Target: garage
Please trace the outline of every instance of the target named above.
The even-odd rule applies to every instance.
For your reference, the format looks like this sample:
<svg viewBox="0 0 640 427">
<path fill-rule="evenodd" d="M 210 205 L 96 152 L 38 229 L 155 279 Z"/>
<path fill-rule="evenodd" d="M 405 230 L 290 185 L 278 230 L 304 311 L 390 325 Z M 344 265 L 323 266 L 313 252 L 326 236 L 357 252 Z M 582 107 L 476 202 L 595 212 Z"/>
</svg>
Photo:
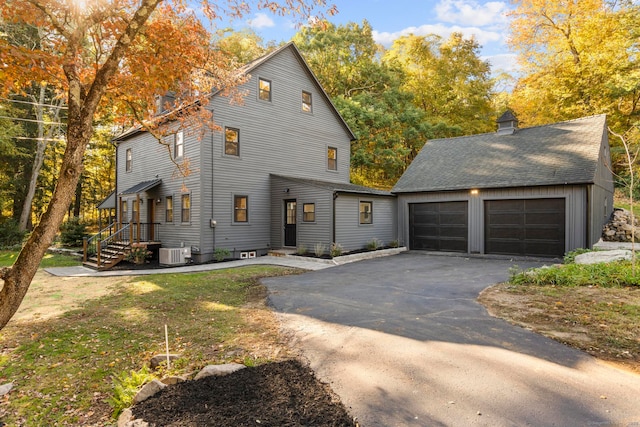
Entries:
<svg viewBox="0 0 640 427">
<path fill-rule="evenodd" d="M 437 251 L 468 252 L 468 201 L 450 201 L 448 202 L 414 203 L 409 205 L 409 225 L 410 229 L 409 244 L 411 249 Z"/>
<path fill-rule="evenodd" d="M 495 254 L 550 257 L 562 257 L 565 252 L 565 207 L 566 203 L 564 198 L 549 198 L 547 199 L 491 200 L 485 200 L 484 204 L 485 244 L 485 254 Z"/>
</svg>

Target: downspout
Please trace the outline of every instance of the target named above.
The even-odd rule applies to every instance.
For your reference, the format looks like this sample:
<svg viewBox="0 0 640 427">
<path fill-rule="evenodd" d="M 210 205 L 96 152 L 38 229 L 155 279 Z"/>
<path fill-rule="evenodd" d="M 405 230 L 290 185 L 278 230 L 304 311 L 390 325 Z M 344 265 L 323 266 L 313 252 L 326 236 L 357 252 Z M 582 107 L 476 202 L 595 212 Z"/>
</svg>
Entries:
<svg viewBox="0 0 640 427">
<path fill-rule="evenodd" d="M 214 167 L 214 157 L 215 159 L 214 150 L 214 132 L 212 128 L 211 131 L 211 166 L 211 207 L 210 228 L 212 228 L 212 236 L 213 250 L 215 254 L 216 246 L 216 228 L 211 222 L 215 220 L 214 211 L 214 180 L 215 182 L 214 175 L 215 174 Z M 212 115 L 213 117 L 213 110 Z"/>
<path fill-rule="evenodd" d="M 332 243 L 337 243 L 336 240 L 336 199 L 338 198 L 338 194 L 337 191 L 333 191 L 332 204 Z"/>
<path fill-rule="evenodd" d="M 114 146 L 116 150 L 115 155 L 115 175 L 114 196 L 116 205 L 115 209 L 116 213 L 116 220 L 118 225 L 115 230 L 118 231 L 120 227 L 119 227 L 121 215 L 120 210 L 121 197 L 118 197 L 118 190 L 117 192 L 118 184 L 118 144 L 112 140 L 111 142 Z"/>
<path fill-rule="evenodd" d="M 587 204 L 586 223 L 586 238 L 587 240 L 585 245 L 588 249 L 592 249 L 592 223 L 591 223 L 593 216 L 593 192 L 594 186 L 590 184 L 586 189 L 586 200 Z"/>
</svg>

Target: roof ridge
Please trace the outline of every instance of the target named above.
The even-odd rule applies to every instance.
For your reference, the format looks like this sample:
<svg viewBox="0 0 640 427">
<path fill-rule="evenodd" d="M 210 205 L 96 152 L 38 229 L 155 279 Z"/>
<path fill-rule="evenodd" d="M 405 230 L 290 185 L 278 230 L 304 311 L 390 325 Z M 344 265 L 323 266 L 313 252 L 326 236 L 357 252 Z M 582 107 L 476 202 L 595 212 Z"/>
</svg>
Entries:
<svg viewBox="0 0 640 427">
<path fill-rule="evenodd" d="M 602 114 L 595 114 L 587 116 L 564 120 L 563 121 L 545 124 L 531 126 L 529 127 L 521 128 L 518 130 L 525 130 L 538 128 L 542 127 L 546 127 L 559 125 L 572 122 L 583 121 L 594 118 L 603 116 L 606 118 L 607 115 L 604 113 L 600 113 Z"/>
<path fill-rule="evenodd" d="M 560 125 L 573 122 L 582 121 L 598 117 L 608 116 L 604 113 L 565 120 L 564 121 L 545 124 L 521 128 L 516 129 L 516 133 L 524 131 L 529 130 Z M 496 135 L 496 132 L 485 132 L 482 133 L 467 135 L 458 136 L 454 137 L 442 138 L 428 139 L 427 142 L 441 141 L 456 142 L 456 140 L 460 140 L 470 138 L 476 138 L 480 136 L 489 135 Z"/>
</svg>

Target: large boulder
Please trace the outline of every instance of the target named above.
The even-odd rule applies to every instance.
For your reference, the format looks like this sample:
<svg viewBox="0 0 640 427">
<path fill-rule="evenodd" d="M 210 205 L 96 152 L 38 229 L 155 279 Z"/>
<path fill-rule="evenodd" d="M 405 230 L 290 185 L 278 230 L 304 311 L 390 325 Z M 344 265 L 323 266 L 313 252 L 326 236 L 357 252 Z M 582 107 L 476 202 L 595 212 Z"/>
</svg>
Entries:
<svg viewBox="0 0 640 427">
<path fill-rule="evenodd" d="M 207 365 L 196 375 L 194 379 L 197 380 L 210 376 L 222 376 L 227 375 L 242 369 L 246 368 L 246 366 L 242 364 L 232 363 L 216 365 Z"/>
<path fill-rule="evenodd" d="M 622 260 L 630 260 L 632 257 L 632 252 L 628 250 L 620 249 L 619 250 L 599 251 L 589 252 L 575 256 L 575 264 L 590 264 L 605 263 L 617 261 Z"/>
<path fill-rule="evenodd" d="M 135 404 L 139 403 L 145 400 L 159 392 L 161 390 L 168 386 L 157 379 L 155 379 L 143 386 L 141 390 L 135 395 L 133 402 Z"/>
</svg>

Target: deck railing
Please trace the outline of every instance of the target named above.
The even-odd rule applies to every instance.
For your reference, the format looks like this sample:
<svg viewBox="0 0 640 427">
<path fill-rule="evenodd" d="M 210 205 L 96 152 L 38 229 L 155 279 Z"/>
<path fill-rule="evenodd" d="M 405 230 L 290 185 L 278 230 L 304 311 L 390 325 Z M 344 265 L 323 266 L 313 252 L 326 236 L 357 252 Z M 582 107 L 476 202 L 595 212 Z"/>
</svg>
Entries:
<svg viewBox="0 0 640 427">
<path fill-rule="evenodd" d="M 132 222 L 128 224 L 123 224 L 113 223 L 101 230 L 93 236 L 84 239 L 83 244 L 83 262 L 87 262 L 88 258 L 94 255 L 96 256 L 98 265 L 102 265 L 102 250 L 112 244 L 119 244 L 128 247 L 133 243 L 142 243 L 159 242 L 159 233 L 160 223 L 140 223 Z"/>
</svg>

